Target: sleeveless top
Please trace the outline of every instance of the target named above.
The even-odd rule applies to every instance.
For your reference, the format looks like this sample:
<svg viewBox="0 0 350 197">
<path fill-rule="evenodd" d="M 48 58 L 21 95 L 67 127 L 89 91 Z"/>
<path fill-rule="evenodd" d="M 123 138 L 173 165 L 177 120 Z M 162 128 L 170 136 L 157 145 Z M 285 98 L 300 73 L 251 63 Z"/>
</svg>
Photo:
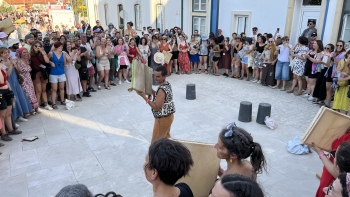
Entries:
<svg viewBox="0 0 350 197">
<path fill-rule="evenodd" d="M 65 52 L 62 52 L 61 56 L 58 60 L 58 58 L 54 52 L 52 52 L 52 61 L 55 65 L 55 67 L 51 67 L 50 72 L 51 75 L 60 75 L 65 74 L 64 69 L 64 58 Z"/>
<path fill-rule="evenodd" d="M 161 52 L 166 51 L 170 51 L 169 45 L 170 44 L 166 43 L 165 47 L 162 42 L 159 46 L 160 53 Z"/>
<path fill-rule="evenodd" d="M 130 62 L 131 64 L 133 60 L 136 59 L 138 53 L 137 52 L 136 45 L 133 47 L 129 46 L 129 53 L 130 55 L 134 55 L 134 57 L 132 57 L 128 56 Z"/>
<path fill-rule="evenodd" d="M 6 72 L 2 69 L 1 68 L 1 72 L 4 78 L 4 83 L 2 84 L 0 84 L 0 87 L 3 87 L 7 85 L 6 81 L 7 83 L 7 77 Z"/>
<path fill-rule="evenodd" d="M 206 45 L 208 44 L 208 41 L 206 40 L 202 40 L 200 45 L 199 48 L 199 55 L 208 55 L 208 49 Z"/>
<path fill-rule="evenodd" d="M 107 55 L 103 55 L 100 59 L 99 57 L 99 60 L 108 60 L 109 59 Z M 100 52 L 101 55 L 102 53 L 101 46 L 100 48 L 99 46 Z M 107 50 L 108 50 L 108 48 L 104 48 Z"/>
<path fill-rule="evenodd" d="M 165 92 L 165 96 L 164 103 L 159 111 L 154 111 L 152 108 L 152 112 L 154 116 L 154 118 L 159 118 L 166 117 L 174 113 L 175 113 L 175 106 L 173 100 L 173 95 L 171 85 L 168 81 L 166 84 L 163 84 L 158 87 L 156 94 L 158 94 L 159 90 L 161 89 Z M 156 101 L 156 97 L 154 97 L 153 100 L 154 103 Z"/>
</svg>

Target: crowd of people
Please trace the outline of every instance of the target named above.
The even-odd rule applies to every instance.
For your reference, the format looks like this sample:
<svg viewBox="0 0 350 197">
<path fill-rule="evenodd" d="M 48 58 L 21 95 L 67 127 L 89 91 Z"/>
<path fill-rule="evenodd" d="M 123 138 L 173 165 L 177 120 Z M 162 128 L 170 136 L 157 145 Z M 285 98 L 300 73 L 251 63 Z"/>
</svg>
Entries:
<svg viewBox="0 0 350 197">
<path fill-rule="evenodd" d="M 159 105 L 160 96 L 169 104 L 172 100 L 172 95 L 163 94 L 171 90 L 170 84 L 165 81 L 165 77 L 174 74 L 210 74 L 214 76 L 223 76 L 249 81 L 300 96 L 301 95 L 314 103 L 348 113 L 350 105 L 349 85 L 350 75 L 349 65 L 350 59 L 350 52 L 346 52 L 344 41 L 338 41 L 335 46 L 330 43 L 324 46 L 321 40 L 318 40 L 314 22 L 310 21 L 309 26 L 300 37 L 294 46 L 290 44 L 287 36 L 279 36 L 278 29 L 274 35 L 268 33 L 260 34 L 257 27 L 252 28 L 252 35 L 247 37 L 245 33 L 233 33 L 232 38 L 224 37 L 220 28 L 216 36 L 212 33 L 200 35 L 196 29 L 189 37 L 178 26 L 162 32 L 149 26 L 139 36 L 133 28 L 133 23 L 128 21 L 126 29 L 119 30 L 111 22 L 105 30 L 97 19 L 96 25 L 92 27 L 84 21 L 71 29 L 53 30 L 48 26 L 44 33 L 30 22 L 31 29 L 23 38 L 23 43 L 19 33 L 14 37 L 0 31 L 0 64 L 2 68 L 0 76 L 0 107 L 1 139 L 5 141 L 12 141 L 11 135 L 21 134 L 15 121 L 28 121 L 28 117 L 46 110 L 58 109 L 58 102 L 64 107 L 66 98 L 76 101 L 82 101 L 82 97 L 92 97 L 91 92 L 96 92 L 94 85 L 99 90 L 111 90 L 111 86 L 116 86 L 122 83 L 130 83 L 132 75 L 131 65 L 134 60 L 139 60 L 158 72 L 156 81 L 161 84 L 157 92 L 161 92 L 153 102 L 149 102 L 155 118 L 169 118 L 167 125 L 154 126 L 152 141 L 144 166 L 146 178 L 153 186 L 155 195 L 193 196 L 190 187 L 184 183 L 174 184 L 182 177 L 187 175 L 193 163 L 190 152 L 181 144 L 170 140 L 170 129 L 176 107 L 172 104 L 166 114 L 158 113 L 164 104 Z M 232 123 L 220 132 L 218 140 L 215 146 L 219 158 L 227 161 L 227 170 L 220 169 L 218 175 L 220 179 L 212 190 L 211 197 L 222 196 L 263 196 L 263 192 L 256 182 L 257 175 L 266 169 L 266 161 L 261 147 L 248 132 Z M 350 166 L 349 139 L 345 137 L 334 146 L 334 161 L 315 146 L 313 147 L 325 165 L 324 174 L 329 173 L 320 184 L 317 196 L 336 194 L 349 197 L 349 169 L 345 166 Z M 170 62 L 158 61 L 154 57 L 164 51 L 172 54 Z M 66 186 L 57 196 L 63 196 L 72 190 L 88 188 L 81 185 Z M 290 80 L 291 72 L 293 76 L 292 86 L 288 91 L 286 82 Z M 166 135 L 157 133 L 160 127 L 167 130 Z M 146 95 L 140 95 L 147 101 Z M 333 107 L 330 101 L 334 98 Z M 250 163 L 245 159 L 250 158 Z"/>
</svg>

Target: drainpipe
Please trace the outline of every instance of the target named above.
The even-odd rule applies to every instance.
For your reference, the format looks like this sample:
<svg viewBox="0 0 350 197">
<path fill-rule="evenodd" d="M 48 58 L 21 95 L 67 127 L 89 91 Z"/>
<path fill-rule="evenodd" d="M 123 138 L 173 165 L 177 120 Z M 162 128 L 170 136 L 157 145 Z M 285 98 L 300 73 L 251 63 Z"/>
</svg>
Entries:
<svg viewBox="0 0 350 197">
<path fill-rule="evenodd" d="M 183 4 L 183 0 L 181 0 L 181 30 L 183 30 L 183 11 L 184 7 Z"/>
<path fill-rule="evenodd" d="M 324 36 L 325 29 L 327 17 L 328 16 L 328 12 L 330 0 L 327 0 L 325 12 L 324 18 L 322 31 L 321 40 L 323 40 Z"/>
</svg>

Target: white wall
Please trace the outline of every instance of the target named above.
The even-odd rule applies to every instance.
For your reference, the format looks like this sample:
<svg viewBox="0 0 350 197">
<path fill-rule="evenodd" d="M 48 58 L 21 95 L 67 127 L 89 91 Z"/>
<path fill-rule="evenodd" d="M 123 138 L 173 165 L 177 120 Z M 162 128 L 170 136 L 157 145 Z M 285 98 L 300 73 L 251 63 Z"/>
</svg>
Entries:
<svg viewBox="0 0 350 197">
<path fill-rule="evenodd" d="M 252 11 L 252 17 L 250 27 L 246 33 L 248 36 L 252 34 L 251 28 L 256 26 L 259 30 L 259 33 L 265 33 L 265 32 L 274 34 L 277 28 L 280 28 L 280 33 L 283 37 L 284 33 L 284 30 L 288 5 L 288 0 L 265 0 L 261 1 L 253 0 L 220 0 L 219 11 L 219 24 L 218 28 L 222 29 L 224 37 L 225 36 L 231 37 L 232 31 L 231 29 L 235 29 L 235 27 L 232 27 L 233 23 L 232 15 L 232 11 Z"/>
<path fill-rule="evenodd" d="M 332 32 L 333 27 L 333 23 L 335 19 L 335 13 L 337 8 L 336 7 L 337 2 L 335 1 L 330 1 L 329 4 L 328 12 L 325 26 L 324 30 L 323 44 L 325 45 L 331 42 Z M 318 37 L 321 38 L 321 35 Z M 339 25 L 344 25 L 342 24 L 341 24 Z"/>
</svg>

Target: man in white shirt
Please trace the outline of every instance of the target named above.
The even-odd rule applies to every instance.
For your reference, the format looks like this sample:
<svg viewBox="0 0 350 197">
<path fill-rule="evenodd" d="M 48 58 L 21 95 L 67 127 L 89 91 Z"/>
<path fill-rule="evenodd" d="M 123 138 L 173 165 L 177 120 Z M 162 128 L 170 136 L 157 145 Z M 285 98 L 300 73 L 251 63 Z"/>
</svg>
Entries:
<svg viewBox="0 0 350 197">
<path fill-rule="evenodd" d="M 253 37 L 251 38 L 255 39 L 255 41 L 257 41 L 258 29 L 257 27 L 253 27 L 252 30 L 253 33 L 252 34 L 250 37 Z"/>
<path fill-rule="evenodd" d="M 10 51 L 10 55 L 11 57 L 15 57 L 16 55 L 16 51 L 19 47 L 19 40 L 17 39 L 10 39 L 8 40 L 8 44 Z"/>
</svg>

